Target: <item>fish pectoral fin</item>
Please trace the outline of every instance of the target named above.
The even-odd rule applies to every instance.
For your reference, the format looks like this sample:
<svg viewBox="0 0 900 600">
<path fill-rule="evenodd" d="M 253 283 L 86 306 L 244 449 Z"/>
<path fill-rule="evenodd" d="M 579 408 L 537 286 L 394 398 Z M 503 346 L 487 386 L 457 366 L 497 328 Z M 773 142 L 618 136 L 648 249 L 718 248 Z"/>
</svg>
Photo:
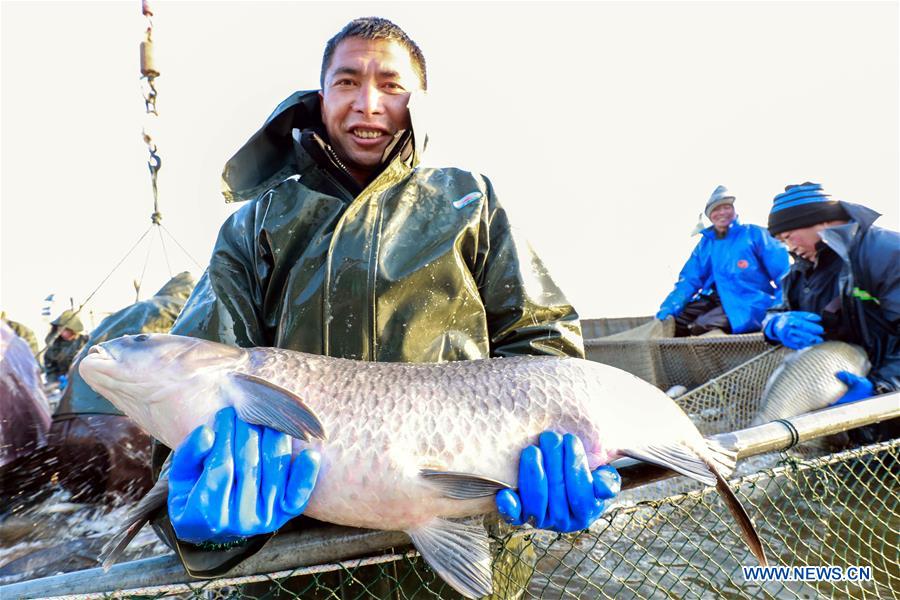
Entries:
<svg viewBox="0 0 900 600">
<path fill-rule="evenodd" d="M 485 529 L 479 525 L 472 525 L 435 517 L 425 525 L 406 531 L 418 551 L 433 570 L 445 581 L 459 593 L 468 598 L 480 598 L 492 593 L 491 557 L 489 541 Z"/>
<path fill-rule="evenodd" d="M 146 523 L 151 519 L 158 510 L 165 506 L 168 495 L 168 477 L 161 477 L 151 489 L 127 515 L 124 525 L 102 549 L 98 559 L 105 571 L 111 567 Z"/>
<path fill-rule="evenodd" d="M 512 488 L 512 486 L 501 481 L 472 474 L 423 468 L 418 472 L 426 481 L 439 489 L 445 497 L 453 499 L 464 500 L 492 496 L 501 490 Z"/>
<path fill-rule="evenodd" d="M 703 459 L 686 446 L 678 444 L 670 446 L 651 445 L 627 449 L 621 452 L 625 456 L 651 463 L 670 469 L 708 485 L 713 485 L 717 483 L 715 475 Z"/>
<path fill-rule="evenodd" d="M 324 429 L 318 418 L 299 396 L 288 390 L 258 377 L 244 373 L 232 373 L 229 378 L 234 390 L 233 404 L 238 416 L 248 423 L 270 427 L 298 439 L 305 440 L 312 438 L 325 439 Z"/>
</svg>

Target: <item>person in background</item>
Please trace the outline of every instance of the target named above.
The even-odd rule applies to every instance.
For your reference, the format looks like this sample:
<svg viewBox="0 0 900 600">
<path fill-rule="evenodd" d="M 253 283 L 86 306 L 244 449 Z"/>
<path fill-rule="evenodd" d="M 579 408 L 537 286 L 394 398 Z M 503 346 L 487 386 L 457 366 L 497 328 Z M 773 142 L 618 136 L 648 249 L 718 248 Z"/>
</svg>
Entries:
<svg viewBox="0 0 900 600">
<path fill-rule="evenodd" d="M 75 357 L 88 341 L 88 336 L 83 334 L 84 328 L 80 319 L 73 310 L 66 310 L 51 323 L 51 329 L 45 340 L 47 346 L 43 356 L 44 371 L 48 383 L 59 382 L 66 376 Z"/>
<path fill-rule="evenodd" d="M 23 324 L 7 318 L 6 312 L 0 313 L 0 317 L 12 330 L 16 335 L 26 341 L 34 356 L 37 356 L 39 350 L 36 337 L 33 331 Z"/>
<path fill-rule="evenodd" d="M 655 317 L 661 321 L 674 316 L 676 337 L 701 335 L 716 329 L 735 334 L 759 331 L 767 309 L 781 300 L 780 280 L 788 272 L 789 264 L 787 252 L 760 226 L 739 223 L 734 207 L 735 197 L 721 184 L 713 192 L 705 207 L 705 213 L 713 225 L 701 231 L 701 238 L 680 273 L 674 289 L 662 303 Z"/>
<path fill-rule="evenodd" d="M 775 197 L 768 221 L 769 232 L 785 244 L 795 260 L 783 283 L 783 302 L 771 308 L 765 320 L 763 329 L 766 339 L 793 349 L 800 349 L 829 340 L 838 340 L 859 345 L 866 350 L 871 366 L 868 376 L 862 377 L 843 371 L 834 374 L 849 389 L 835 404 L 850 402 L 889 392 L 900 390 L 900 233 L 873 225 L 880 214 L 865 206 L 831 199 L 820 184 L 806 182 L 798 185 L 789 185 Z M 884 427 L 862 428 L 867 432 L 884 431 Z M 896 418 L 890 425 L 895 437 L 898 430 Z"/>
<path fill-rule="evenodd" d="M 431 362 L 531 354 L 584 357 L 579 317 L 526 242 L 516 235 L 487 178 L 455 168 L 426 168 L 417 166 L 427 138 L 415 107 L 427 86 L 424 55 L 403 30 L 383 18 L 354 19 L 327 43 L 322 59 L 321 90 L 296 92 L 278 106 L 260 130 L 227 163 L 223 172 L 226 199 L 249 202 L 223 224 L 208 268 L 171 332 L 243 347 L 268 346 L 368 361 Z M 288 437 L 274 430 L 245 423 L 227 408 L 216 415 L 214 425 L 197 428 L 172 455 L 167 514 L 156 521 L 157 530 L 174 547 L 189 573 L 206 576 L 220 574 L 260 549 L 273 533 L 303 512 L 316 481 L 320 456 L 310 449 L 300 453 L 289 467 L 283 462 Z M 538 443 L 522 452 L 518 490 L 498 493 L 496 507 L 507 520 L 566 532 L 585 528 L 598 517 L 619 489 L 619 476 L 611 466 L 589 472 L 580 440 L 571 435 L 544 431 Z M 259 481 L 258 470 L 279 475 L 266 488 L 238 483 Z M 588 503 L 568 502 L 565 485 L 589 495 Z M 169 450 L 157 445 L 154 461 L 157 472 Z M 286 500 L 273 506 L 262 501 L 273 493 Z M 242 514 L 240 507 L 270 507 Z M 258 465 L 241 457 L 259 457 Z"/>
</svg>

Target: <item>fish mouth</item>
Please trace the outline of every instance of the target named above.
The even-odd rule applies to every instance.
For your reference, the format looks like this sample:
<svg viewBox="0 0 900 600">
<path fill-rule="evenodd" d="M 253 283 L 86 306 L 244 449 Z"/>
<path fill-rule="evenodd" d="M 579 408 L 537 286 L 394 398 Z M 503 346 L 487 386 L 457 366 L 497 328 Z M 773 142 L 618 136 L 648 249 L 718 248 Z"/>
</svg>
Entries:
<svg viewBox="0 0 900 600">
<path fill-rule="evenodd" d="M 99 344 L 91 347 L 88 351 L 87 356 L 91 356 L 93 359 L 110 360 L 115 360 L 111 353 L 105 348 Z"/>
</svg>

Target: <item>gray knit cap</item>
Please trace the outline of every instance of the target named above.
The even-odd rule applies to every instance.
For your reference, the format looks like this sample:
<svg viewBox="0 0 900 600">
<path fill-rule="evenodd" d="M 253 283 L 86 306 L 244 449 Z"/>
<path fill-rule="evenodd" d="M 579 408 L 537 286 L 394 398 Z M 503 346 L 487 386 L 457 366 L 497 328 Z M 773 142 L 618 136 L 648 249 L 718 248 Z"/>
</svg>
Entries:
<svg viewBox="0 0 900 600">
<path fill-rule="evenodd" d="M 719 184 L 712 194 L 707 203 L 704 212 L 709 219 L 712 210 L 721 205 L 726 204 L 734 204 L 735 198 L 728 190 L 725 186 Z"/>
</svg>

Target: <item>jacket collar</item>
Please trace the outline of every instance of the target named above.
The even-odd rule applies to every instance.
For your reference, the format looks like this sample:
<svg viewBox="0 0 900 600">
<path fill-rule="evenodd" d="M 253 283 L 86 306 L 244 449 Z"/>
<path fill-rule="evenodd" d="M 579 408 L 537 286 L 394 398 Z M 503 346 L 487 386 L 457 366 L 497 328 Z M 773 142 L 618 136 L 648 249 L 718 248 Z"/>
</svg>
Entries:
<svg viewBox="0 0 900 600">
<path fill-rule="evenodd" d="M 861 205 L 841 201 L 840 203 L 850 217 L 850 221 L 846 224 L 824 229 L 820 234 L 821 239 L 846 262 L 849 258 L 850 251 L 858 237 L 865 234 L 881 214 L 876 211 Z"/>
<path fill-rule="evenodd" d="M 311 156 L 300 148 L 301 138 L 310 136 L 321 144 L 326 156 L 334 159 L 333 153 L 329 154 L 330 149 L 322 120 L 320 98 L 317 90 L 294 92 L 277 106 L 260 129 L 251 136 L 225 164 L 222 174 L 222 192 L 227 202 L 250 200 L 287 177 L 299 173 L 317 164 L 321 165 L 322 158 Z M 412 169 L 419 163 L 427 141 L 427 136 L 422 121 L 424 94 L 414 93 L 409 104 L 412 134 L 398 136 L 399 146 L 393 145 L 388 148 L 386 165 L 395 160 L 402 160 Z"/>
</svg>

